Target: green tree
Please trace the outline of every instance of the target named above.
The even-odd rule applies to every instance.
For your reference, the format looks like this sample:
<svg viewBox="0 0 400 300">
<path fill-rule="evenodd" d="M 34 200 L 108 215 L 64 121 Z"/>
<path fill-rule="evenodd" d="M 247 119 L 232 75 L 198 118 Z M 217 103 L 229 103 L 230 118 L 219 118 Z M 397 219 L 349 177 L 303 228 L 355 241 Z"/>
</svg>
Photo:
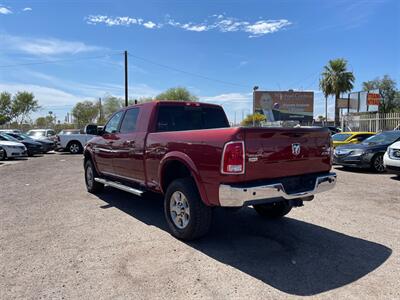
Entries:
<svg viewBox="0 0 400 300">
<path fill-rule="evenodd" d="M 33 93 L 25 92 L 26 91 L 22 92 L 17 92 L 17 94 L 13 96 L 12 105 L 12 109 L 13 117 L 18 121 L 19 125 L 23 124 L 26 119 L 30 114 L 31 113 L 37 111 L 40 107 L 37 100 L 35 100 Z"/>
<path fill-rule="evenodd" d="M 104 115 L 106 119 L 110 117 L 113 113 L 121 109 L 124 105 L 124 100 L 121 98 L 116 97 L 112 96 L 108 96 L 104 98 L 103 103 L 103 108 Z"/>
<path fill-rule="evenodd" d="M 396 82 L 388 75 L 384 75 L 382 79 L 378 78 L 369 81 L 363 82 L 362 86 L 364 91 L 378 90 L 383 100 L 379 108 L 379 112 L 383 113 L 387 113 L 394 112 L 400 110 L 400 101 L 399 92 L 396 88 Z"/>
<path fill-rule="evenodd" d="M 198 101 L 198 98 L 194 95 L 189 92 L 186 88 L 182 87 L 174 87 L 176 88 L 171 88 L 160 94 L 155 97 L 156 100 L 166 100 L 185 101 Z"/>
<path fill-rule="evenodd" d="M 7 92 L 2 92 L 0 95 L 0 125 L 2 125 L 8 122 L 13 118 L 12 111 L 12 101 L 11 94 Z"/>
<path fill-rule="evenodd" d="M 99 106 L 98 104 L 91 101 L 84 101 L 82 102 L 78 102 L 74 107 L 72 111 L 72 114 L 75 120 L 79 127 L 82 127 L 95 121 L 99 114 Z"/>
<path fill-rule="evenodd" d="M 354 74 L 347 70 L 347 61 L 341 57 L 340 59 L 330 60 L 326 66 L 324 66 L 324 70 L 321 75 L 320 85 L 326 97 L 330 95 L 335 96 L 335 124 L 340 124 L 339 115 L 338 100 L 341 94 L 352 90 L 355 79 Z"/>
<path fill-rule="evenodd" d="M 47 121 L 46 117 L 38 117 L 35 121 L 35 126 L 42 128 L 48 127 L 47 126 Z"/>
<path fill-rule="evenodd" d="M 244 126 L 252 126 L 253 124 L 256 126 L 260 126 L 262 122 L 266 121 L 266 119 L 265 115 L 259 113 L 255 113 L 253 114 L 249 114 L 242 120 L 241 125 Z"/>
</svg>

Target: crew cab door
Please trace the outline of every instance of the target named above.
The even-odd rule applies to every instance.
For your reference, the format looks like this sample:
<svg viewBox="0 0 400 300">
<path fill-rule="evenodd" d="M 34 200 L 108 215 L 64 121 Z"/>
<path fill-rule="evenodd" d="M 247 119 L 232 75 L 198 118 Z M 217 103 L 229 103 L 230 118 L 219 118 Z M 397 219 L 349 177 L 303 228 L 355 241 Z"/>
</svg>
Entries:
<svg viewBox="0 0 400 300">
<path fill-rule="evenodd" d="M 114 174 L 124 179 L 144 183 L 144 166 L 143 162 L 144 144 L 144 139 L 145 133 L 141 133 L 137 131 L 137 124 L 140 111 L 139 107 L 127 109 L 122 120 L 119 131 L 116 135 L 116 139 L 112 146 L 113 154 L 113 160 Z"/>
<path fill-rule="evenodd" d="M 120 111 L 113 115 L 104 128 L 103 133 L 100 139 L 93 144 L 93 148 L 95 160 L 99 171 L 107 175 L 113 175 L 114 171 L 113 164 L 113 145 L 117 140 L 117 134 L 119 127 L 120 122 L 122 118 L 124 112 Z"/>
</svg>

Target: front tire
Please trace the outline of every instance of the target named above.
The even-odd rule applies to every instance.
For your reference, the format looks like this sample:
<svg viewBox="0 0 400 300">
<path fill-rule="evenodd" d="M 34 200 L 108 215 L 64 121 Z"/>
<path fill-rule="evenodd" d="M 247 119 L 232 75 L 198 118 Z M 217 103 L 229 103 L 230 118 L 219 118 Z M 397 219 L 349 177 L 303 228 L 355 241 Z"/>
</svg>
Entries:
<svg viewBox="0 0 400 300">
<path fill-rule="evenodd" d="M 212 208 L 204 204 L 201 199 L 194 181 L 190 178 L 184 178 L 182 179 L 177 179 L 170 184 L 165 195 L 164 206 L 164 213 L 169 228 L 172 235 L 179 239 L 187 241 L 197 239 L 207 234 L 211 226 L 212 216 Z"/>
<path fill-rule="evenodd" d="M 292 207 L 290 206 L 289 205 L 287 201 L 282 201 L 278 202 L 269 204 L 263 204 L 253 205 L 254 208 L 257 213 L 261 216 L 270 219 L 277 219 L 281 218 L 286 215 L 291 211 Z"/>
<path fill-rule="evenodd" d="M 68 147 L 67 147 L 70 153 L 73 154 L 77 154 L 82 153 L 83 149 L 82 145 L 78 142 L 72 142 L 70 143 L 69 143 Z"/>
<path fill-rule="evenodd" d="M 90 159 L 88 159 L 85 164 L 85 180 L 87 191 L 94 194 L 101 192 L 104 188 L 104 184 L 95 181 L 95 178 L 99 176 L 95 169 L 94 165 Z"/>
<path fill-rule="evenodd" d="M 379 173 L 383 173 L 385 170 L 385 168 L 383 160 L 383 154 L 376 154 L 373 158 L 371 162 L 371 166 L 374 171 Z"/>
<path fill-rule="evenodd" d="M 0 154 L 0 161 L 5 160 L 6 160 L 7 156 L 7 154 L 5 150 L 3 149 L 2 153 L 1 151 Z"/>
</svg>

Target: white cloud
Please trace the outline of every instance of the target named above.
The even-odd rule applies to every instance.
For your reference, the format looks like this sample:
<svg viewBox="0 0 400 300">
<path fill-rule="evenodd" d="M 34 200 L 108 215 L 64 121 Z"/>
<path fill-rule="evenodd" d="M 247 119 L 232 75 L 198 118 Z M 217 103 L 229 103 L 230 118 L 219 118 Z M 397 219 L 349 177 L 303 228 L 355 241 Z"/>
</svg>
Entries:
<svg viewBox="0 0 400 300">
<path fill-rule="evenodd" d="M 26 7 L 22 10 L 25 11 L 32 11 L 32 8 L 28 7 Z"/>
<path fill-rule="evenodd" d="M 181 28 L 189 31 L 193 31 L 200 32 L 209 30 L 209 28 L 205 25 L 194 25 L 190 23 L 189 23 L 181 25 Z"/>
<path fill-rule="evenodd" d="M 0 6 L 0 14 L 4 14 L 5 15 L 14 13 L 11 11 L 11 10 L 6 7 Z"/>
<path fill-rule="evenodd" d="M 158 25 L 151 21 L 147 21 L 149 22 L 143 23 L 144 28 L 145 27 L 151 29 L 157 26 Z"/>
<path fill-rule="evenodd" d="M 76 41 L 67 41 L 51 38 L 30 38 L 0 34 L 0 42 L 4 50 L 4 48 L 39 56 L 46 55 L 73 54 L 92 51 L 101 50 L 102 48 L 96 46 L 86 45 L 85 43 Z"/>
<path fill-rule="evenodd" d="M 245 21 L 230 17 L 227 17 L 223 15 L 213 15 L 208 19 L 200 23 L 190 22 L 183 23 L 175 20 L 167 16 L 165 23 L 158 23 L 151 21 L 144 22 L 142 19 L 125 16 L 111 17 L 103 15 L 91 15 L 86 18 L 86 23 L 92 25 L 103 24 L 110 26 L 125 26 L 138 25 L 143 26 L 149 29 L 158 29 L 166 25 L 182 29 L 187 31 L 202 32 L 214 30 L 224 33 L 227 32 L 244 32 L 249 34 L 249 37 L 258 37 L 278 31 L 292 24 L 288 20 L 284 19 L 278 20 L 260 20 L 253 22 Z"/>
<path fill-rule="evenodd" d="M 245 21 L 230 17 L 226 17 L 223 15 L 213 15 L 211 21 L 209 20 L 198 24 L 190 22 L 190 23 L 183 24 L 172 19 L 168 19 L 167 24 L 176 27 L 186 30 L 191 31 L 195 31 L 199 32 L 212 30 L 216 30 L 223 33 L 228 32 L 245 32 L 250 33 L 249 37 L 257 37 L 276 32 L 292 24 L 287 19 L 277 20 L 260 20 L 256 22 L 252 23 L 248 21 Z"/>
<path fill-rule="evenodd" d="M 157 24 L 151 21 L 146 21 L 146 23 L 143 19 L 139 18 L 134 18 L 126 16 L 120 17 L 111 17 L 103 15 L 91 15 L 86 18 L 86 23 L 91 25 L 104 24 L 111 27 L 112 26 L 126 26 L 128 27 L 132 25 L 136 25 L 143 26 L 148 29 L 154 29 L 159 28 L 163 25 Z"/>
<path fill-rule="evenodd" d="M 250 37 L 256 37 L 261 36 L 267 34 L 276 32 L 285 27 L 291 25 L 291 23 L 287 20 L 284 19 L 280 20 L 275 20 L 259 21 L 251 25 L 246 25 L 244 30 L 252 34 Z"/>
<path fill-rule="evenodd" d="M 39 105 L 45 106 L 48 105 L 64 105 L 73 104 L 83 99 L 83 97 L 66 92 L 59 89 L 44 86 L 40 85 L 31 84 L 11 83 L 0 83 L 0 90 L 10 92 L 12 95 L 19 91 L 25 91 L 32 92 L 35 96 L 35 98 L 39 101 Z"/>
</svg>

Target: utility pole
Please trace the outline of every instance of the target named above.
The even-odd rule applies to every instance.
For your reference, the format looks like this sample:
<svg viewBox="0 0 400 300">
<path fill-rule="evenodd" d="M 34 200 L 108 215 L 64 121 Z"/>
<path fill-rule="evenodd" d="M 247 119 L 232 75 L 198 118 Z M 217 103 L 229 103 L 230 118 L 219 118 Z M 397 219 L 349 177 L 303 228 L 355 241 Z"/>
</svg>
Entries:
<svg viewBox="0 0 400 300">
<path fill-rule="evenodd" d="M 125 69 L 125 106 L 128 106 L 128 53 L 125 49 L 124 53 Z"/>
<path fill-rule="evenodd" d="M 252 114 L 253 122 L 253 127 L 255 127 L 255 122 L 254 118 L 255 110 L 255 98 L 256 92 L 259 88 L 258 86 L 254 86 L 253 89 L 253 116 Z"/>
<path fill-rule="evenodd" d="M 102 120 L 103 118 L 103 113 L 102 104 L 102 100 L 100 96 L 99 98 L 99 120 Z"/>
<path fill-rule="evenodd" d="M 328 126 L 328 122 L 327 107 L 327 95 L 325 95 L 325 122 L 326 126 Z"/>
</svg>

